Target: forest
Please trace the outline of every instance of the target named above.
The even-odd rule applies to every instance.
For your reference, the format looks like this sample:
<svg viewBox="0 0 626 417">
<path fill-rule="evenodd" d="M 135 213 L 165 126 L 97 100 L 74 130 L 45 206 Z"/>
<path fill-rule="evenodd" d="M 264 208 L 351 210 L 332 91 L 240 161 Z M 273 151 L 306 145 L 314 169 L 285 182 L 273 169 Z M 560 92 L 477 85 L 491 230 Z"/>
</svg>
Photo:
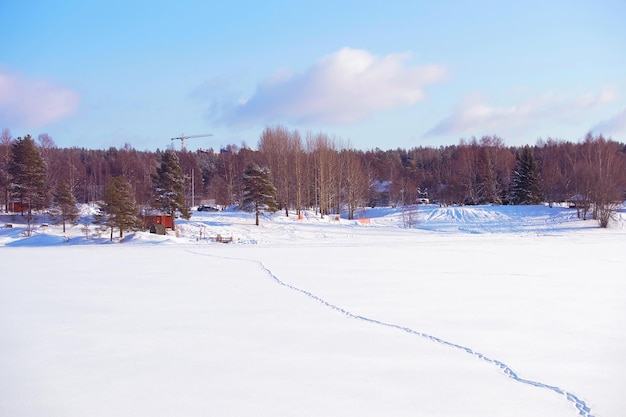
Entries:
<svg viewBox="0 0 626 417">
<path fill-rule="evenodd" d="M 67 192 L 79 203 L 100 203 L 105 200 L 108 185 L 116 178 L 124 179 L 138 210 L 146 211 L 159 208 L 156 178 L 165 154 L 175 154 L 180 168 L 178 174 L 184 196 L 183 208 L 191 208 L 206 199 L 224 208 L 240 203 L 243 197 L 243 173 L 251 163 L 268 170 L 274 188 L 277 207 L 287 215 L 306 209 L 314 209 L 321 214 L 344 213 L 351 219 L 359 208 L 386 205 L 410 205 L 426 201 L 442 205 L 521 204 L 555 203 L 574 200 L 595 217 L 603 215 L 602 210 L 611 210 L 626 198 L 626 145 L 611 139 L 589 133 L 578 143 L 551 138 L 521 147 L 506 146 L 504 140 L 496 136 L 463 139 L 456 145 L 383 150 L 379 149 L 360 150 L 341 140 L 324 133 L 301 132 L 277 125 L 265 129 L 260 136 L 256 149 L 232 144 L 221 149 L 202 149 L 195 151 L 169 149 L 140 152 L 127 143 L 123 148 L 95 149 L 57 147 L 53 139 L 45 133 L 34 139 L 28 136 L 35 146 L 35 161 L 41 182 L 39 196 L 28 200 L 33 210 L 48 209 L 60 191 Z M 9 129 L 3 129 L 0 140 L 0 179 L 2 211 L 9 212 L 28 195 L 23 192 L 29 185 L 17 175 L 16 144 L 24 142 L 24 138 L 13 138 Z"/>
</svg>

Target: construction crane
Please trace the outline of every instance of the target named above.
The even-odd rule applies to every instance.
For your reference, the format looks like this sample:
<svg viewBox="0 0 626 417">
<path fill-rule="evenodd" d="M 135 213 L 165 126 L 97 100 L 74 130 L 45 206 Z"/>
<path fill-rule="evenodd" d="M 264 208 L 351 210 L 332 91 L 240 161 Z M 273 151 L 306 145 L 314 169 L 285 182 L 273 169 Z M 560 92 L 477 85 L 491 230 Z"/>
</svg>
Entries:
<svg viewBox="0 0 626 417">
<path fill-rule="evenodd" d="M 184 151 L 185 149 L 185 141 L 186 139 L 202 137 L 206 137 L 213 136 L 212 134 L 208 134 L 192 135 L 186 136 L 183 134 L 180 135 L 182 136 L 178 137 L 171 138 L 172 141 L 176 140 L 180 140 L 181 142 L 181 150 Z"/>
</svg>

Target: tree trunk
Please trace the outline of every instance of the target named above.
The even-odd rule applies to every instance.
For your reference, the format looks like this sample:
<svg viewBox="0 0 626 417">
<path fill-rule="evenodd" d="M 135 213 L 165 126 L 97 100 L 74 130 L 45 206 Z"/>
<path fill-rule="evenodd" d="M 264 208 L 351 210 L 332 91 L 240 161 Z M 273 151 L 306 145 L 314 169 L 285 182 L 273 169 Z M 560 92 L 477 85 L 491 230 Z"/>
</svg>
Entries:
<svg viewBox="0 0 626 417">
<path fill-rule="evenodd" d="M 31 203 L 32 202 L 28 201 L 27 221 L 27 234 L 28 236 L 32 236 L 32 228 L 33 230 L 32 221 L 33 223 L 32 208 Z"/>
<path fill-rule="evenodd" d="M 174 211 L 170 211 L 169 214 L 171 216 L 172 222 L 172 231 L 175 231 L 175 209 Z"/>
</svg>

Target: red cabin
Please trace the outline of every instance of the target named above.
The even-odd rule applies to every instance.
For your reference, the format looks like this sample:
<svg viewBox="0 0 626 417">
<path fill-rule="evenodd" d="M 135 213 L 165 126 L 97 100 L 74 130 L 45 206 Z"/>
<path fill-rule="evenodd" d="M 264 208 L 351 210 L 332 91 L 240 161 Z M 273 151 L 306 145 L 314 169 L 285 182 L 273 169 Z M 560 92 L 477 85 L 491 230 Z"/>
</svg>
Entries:
<svg viewBox="0 0 626 417">
<path fill-rule="evenodd" d="M 158 215 L 148 215 L 144 216 L 144 227 L 147 229 L 154 225 L 162 225 L 168 228 L 173 229 L 173 220 L 172 215 L 160 214 Z"/>
<path fill-rule="evenodd" d="M 19 213 L 23 212 L 28 211 L 28 204 L 17 202 L 9 202 L 8 205 L 8 211 L 10 212 Z"/>
</svg>

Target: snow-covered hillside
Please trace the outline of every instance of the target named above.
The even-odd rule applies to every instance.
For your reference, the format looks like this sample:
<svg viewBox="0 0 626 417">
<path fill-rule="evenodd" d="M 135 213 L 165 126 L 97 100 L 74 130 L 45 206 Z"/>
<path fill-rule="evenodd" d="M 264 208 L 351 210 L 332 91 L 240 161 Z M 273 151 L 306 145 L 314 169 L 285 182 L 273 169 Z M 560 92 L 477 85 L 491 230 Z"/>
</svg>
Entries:
<svg viewBox="0 0 626 417">
<path fill-rule="evenodd" d="M 309 211 L 300 219 L 280 213 L 265 217 L 257 228 L 251 215 L 237 211 L 195 212 L 189 221 L 178 220 L 178 235 L 127 234 L 123 243 L 112 243 L 79 225 L 62 234 L 58 226 L 37 224 L 33 237 L 25 238 L 19 217 L 0 219 L 0 415 L 13 416 L 352 416 L 622 416 L 626 406 L 623 389 L 626 384 L 626 287 L 623 249 L 626 236 L 623 211 L 610 229 L 599 229 L 596 222 L 577 220 L 575 211 L 556 207 L 453 207 L 419 206 L 414 229 L 403 228 L 408 213 L 386 207 L 359 212 L 361 220 L 322 218 Z M 217 235 L 234 238 L 231 244 L 215 243 Z"/>
<path fill-rule="evenodd" d="M 233 238 L 233 243 L 246 244 L 312 244 L 316 242 L 326 244 L 329 240 L 350 241 L 351 237 L 358 237 L 358 242 L 402 239 L 406 237 L 410 240 L 419 232 L 475 234 L 513 233 L 518 235 L 531 234 L 557 235 L 585 229 L 594 230 L 599 228 L 597 222 L 592 220 L 583 221 L 577 218 L 576 210 L 561 207 L 533 206 L 461 206 L 441 207 L 434 205 L 420 205 L 413 209 L 411 227 L 407 227 L 409 214 L 397 208 L 382 208 L 364 209 L 356 214 L 360 219 L 348 220 L 344 217 L 330 216 L 321 217 L 313 212 L 304 212 L 300 219 L 292 212 L 288 218 L 282 211 L 272 215 L 266 214 L 259 227 L 254 226 L 253 214 L 231 209 L 218 212 L 193 212 L 190 220 L 177 219 L 177 232 L 162 237 L 146 233 L 127 233 L 124 242 L 131 243 L 196 243 L 201 244 L 214 243 L 217 236 Z M 62 233 L 61 227 L 52 225 L 46 216 L 40 215 L 33 228 L 33 236 L 25 238 L 25 219 L 19 215 L 0 215 L 0 246 L 35 246 L 100 244 L 109 242 L 108 232 L 98 232 L 95 226 L 88 223 L 94 212 L 93 207 L 83 206 L 81 224 L 68 228 L 67 233 Z M 621 231 L 626 223 L 626 210 L 620 210 L 610 229 Z M 5 224 L 10 224 L 13 228 L 7 229 Z"/>
</svg>

